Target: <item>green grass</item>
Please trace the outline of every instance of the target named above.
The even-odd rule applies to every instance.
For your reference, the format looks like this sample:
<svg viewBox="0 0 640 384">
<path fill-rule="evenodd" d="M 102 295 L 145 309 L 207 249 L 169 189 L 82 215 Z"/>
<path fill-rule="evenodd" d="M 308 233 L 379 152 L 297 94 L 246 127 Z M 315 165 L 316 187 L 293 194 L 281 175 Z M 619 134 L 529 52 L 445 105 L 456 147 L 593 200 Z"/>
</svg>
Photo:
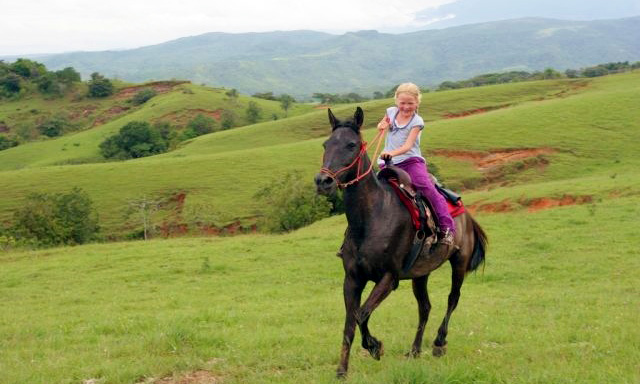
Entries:
<svg viewBox="0 0 640 384">
<path fill-rule="evenodd" d="M 288 235 L 273 236 L 251 235 L 228 238 L 192 238 L 92 245 L 27 252 L 12 252 L 1 254 L 2 278 L 0 282 L 0 383 L 77 383 L 94 377 L 105 383 L 132 383 L 204 368 L 228 383 L 332 383 L 340 348 L 343 309 L 341 294 L 342 269 L 335 255 L 345 223 L 343 217 L 336 217 Z M 636 362 L 640 359 L 640 331 L 634 325 L 640 313 L 638 270 L 637 218 L 640 213 L 640 196 L 631 196 L 585 206 L 572 206 L 530 214 L 522 212 L 478 216 L 491 241 L 485 269 L 468 277 L 450 328 L 448 356 L 438 359 L 430 356 L 428 346 L 444 313 L 448 291 L 448 265 L 435 272 L 429 282 L 433 310 L 425 339 L 425 355 L 415 361 L 404 359 L 416 328 L 417 314 L 409 283 L 404 281 L 373 315 L 370 325 L 373 333 L 384 341 L 386 354 L 379 363 L 360 352 L 358 334 L 353 350 L 349 383 L 634 383 L 640 380 Z"/>
<path fill-rule="evenodd" d="M 130 120 L 152 120 L 180 110 L 206 108 L 228 102 L 222 91 L 191 85 L 182 85 L 193 90 L 192 95 L 178 91 L 158 96 L 139 109 L 106 124 L 71 136 L 26 145 L 0 152 L 0 168 L 7 187 L 0 202 L 0 220 L 8 221 L 12 212 L 30 191 L 60 192 L 76 185 L 85 189 L 96 203 L 106 237 L 120 237 L 139 228 L 136 223 L 122 219 L 128 200 L 145 196 L 165 196 L 178 192 L 187 193 L 185 210 L 200 211 L 206 206 L 225 211 L 225 217 L 211 224 L 222 225 L 238 220 L 245 225 L 253 224 L 262 211 L 253 196 L 262 185 L 294 168 L 300 170 L 310 181 L 320 165 L 321 143 L 329 132 L 325 109 L 311 112 L 311 106 L 302 106 L 289 118 L 242 127 L 199 137 L 174 152 L 133 161 L 51 166 L 68 162 L 97 160 L 97 144 Z M 632 170 L 637 164 L 634 144 L 639 134 L 633 122 L 640 119 L 637 106 L 640 97 L 634 90 L 640 82 L 640 72 L 594 80 L 561 80 L 510 84 L 425 94 L 421 112 L 429 122 L 422 139 L 423 150 L 429 159 L 436 161 L 445 182 L 457 189 L 461 186 L 482 184 L 484 176 L 469 163 L 442 157 L 429 158 L 429 150 L 442 148 L 484 151 L 495 149 L 530 147 L 550 147 L 556 151 L 548 157 L 550 165 L 543 169 L 532 169 L 522 172 L 506 169 L 503 182 L 514 185 L 597 175 L 604 177 Z M 391 100 L 378 100 L 362 104 L 366 111 L 366 127 L 373 126 Z M 509 104 L 504 108 L 464 118 L 444 119 L 446 114 Z M 337 116 L 351 115 L 355 106 L 334 107 Z M 265 101 L 264 107 L 280 108 L 277 103 Z M 371 129 L 365 131 L 366 138 L 371 139 L 375 132 Z M 247 101 L 241 96 L 239 103 Z"/>
</svg>

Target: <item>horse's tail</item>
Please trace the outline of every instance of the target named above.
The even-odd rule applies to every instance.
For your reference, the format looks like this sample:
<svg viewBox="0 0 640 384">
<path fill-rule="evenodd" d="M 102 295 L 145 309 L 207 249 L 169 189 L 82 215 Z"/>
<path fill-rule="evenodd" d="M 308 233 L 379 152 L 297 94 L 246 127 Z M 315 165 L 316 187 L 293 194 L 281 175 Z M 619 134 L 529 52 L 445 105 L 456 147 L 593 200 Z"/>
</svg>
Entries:
<svg viewBox="0 0 640 384">
<path fill-rule="evenodd" d="M 470 262 L 467 267 L 467 272 L 475 271 L 480 265 L 484 263 L 485 259 L 485 253 L 487 248 L 488 240 L 487 236 L 483 229 L 473 217 L 469 213 L 468 217 L 471 221 L 474 235 L 474 247 Z"/>
</svg>

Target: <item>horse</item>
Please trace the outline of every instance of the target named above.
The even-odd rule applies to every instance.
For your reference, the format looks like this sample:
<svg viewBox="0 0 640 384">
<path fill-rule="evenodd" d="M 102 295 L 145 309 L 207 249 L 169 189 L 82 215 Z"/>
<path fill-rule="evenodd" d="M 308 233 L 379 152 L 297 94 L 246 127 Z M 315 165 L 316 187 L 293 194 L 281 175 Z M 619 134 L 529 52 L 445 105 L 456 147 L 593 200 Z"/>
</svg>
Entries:
<svg viewBox="0 0 640 384">
<path fill-rule="evenodd" d="M 346 311 L 340 360 L 336 377 L 343 378 L 347 375 L 350 351 L 357 323 L 361 333 L 362 345 L 376 361 L 383 355 L 383 343 L 371 335 L 368 325 L 371 314 L 391 292 L 397 288 L 400 280 L 411 279 L 413 292 L 418 305 L 419 323 L 408 357 L 418 357 L 421 352 L 423 335 L 431 307 L 427 289 L 427 282 L 430 273 L 448 260 L 452 268 L 451 285 L 447 310 L 432 346 L 433 356 L 441 356 L 446 353 L 448 328 L 450 318 L 459 301 L 461 288 L 466 274 L 477 269 L 484 261 L 488 241 L 485 232 L 468 212 L 455 217 L 456 229 L 454 244 L 443 256 L 435 257 L 429 248 L 425 247 L 410 269 L 403 268 L 403 261 L 410 251 L 416 230 L 413 225 L 408 211 L 389 184 L 376 178 L 360 132 L 364 118 L 364 111 L 358 106 L 353 116 L 340 121 L 328 110 L 332 133 L 325 142 L 322 169 L 315 177 L 316 191 L 323 196 L 333 194 L 338 187 L 342 187 L 348 225 L 342 251 L 342 260 L 344 271 L 343 293 Z M 375 282 L 374 288 L 362 306 L 361 301 L 362 293 L 368 281 Z"/>
</svg>

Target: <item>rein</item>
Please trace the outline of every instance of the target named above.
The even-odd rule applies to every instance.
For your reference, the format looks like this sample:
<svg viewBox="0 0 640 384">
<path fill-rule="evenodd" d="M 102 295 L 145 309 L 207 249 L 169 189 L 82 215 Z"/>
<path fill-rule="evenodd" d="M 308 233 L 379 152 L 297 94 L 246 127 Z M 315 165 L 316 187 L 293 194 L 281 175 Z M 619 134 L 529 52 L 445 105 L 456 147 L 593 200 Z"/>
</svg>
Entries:
<svg viewBox="0 0 640 384">
<path fill-rule="evenodd" d="M 320 172 L 328 175 L 334 179 L 338 187 L 342 189 L 346 188 L 348 186 L 356 183 L 371 173 L 373 167 L 374 161 L 371 161 L 368 169 L 363 173 L 361 173 L 361 165 L 363 157 L 366 154 L 368 143 L 362 140 L 360 151 L 351 164 L 334 172 L 327 168 L 321 168 Z M 348 182 L 342 183 L 338 181 L 338 175 L 350 169 L 355 166 L 357 170 L 356 178 Z M 372 143 L 377 142 L 373 159 L 377 158 L 380 145 L 382 141 L 380 140 L 384 133 L 384 131 L 379 131 L 375 138 L 373 139 Z"/>
</svg>

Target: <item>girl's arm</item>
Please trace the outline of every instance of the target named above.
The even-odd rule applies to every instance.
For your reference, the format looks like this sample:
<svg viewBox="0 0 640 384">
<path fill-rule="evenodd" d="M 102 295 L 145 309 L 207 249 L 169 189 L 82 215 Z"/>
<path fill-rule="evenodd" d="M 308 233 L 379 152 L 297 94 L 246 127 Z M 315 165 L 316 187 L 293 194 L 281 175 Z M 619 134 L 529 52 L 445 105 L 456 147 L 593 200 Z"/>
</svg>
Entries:
<svg viewBox="0 0 640 384">
<path fill-rule="evenodd" d="M 420 126 L 414 126 L 411 130 L 404 144 L 400 147 L 393 150 L 387 152 L 383 152 L 380 156 L 381 157 L 386 154 L 392 157 L 400 155 L 406 153 L 410 149 L 411 149 L 415 142 L 417 137 L 421 130 Z"/>
</svg>

